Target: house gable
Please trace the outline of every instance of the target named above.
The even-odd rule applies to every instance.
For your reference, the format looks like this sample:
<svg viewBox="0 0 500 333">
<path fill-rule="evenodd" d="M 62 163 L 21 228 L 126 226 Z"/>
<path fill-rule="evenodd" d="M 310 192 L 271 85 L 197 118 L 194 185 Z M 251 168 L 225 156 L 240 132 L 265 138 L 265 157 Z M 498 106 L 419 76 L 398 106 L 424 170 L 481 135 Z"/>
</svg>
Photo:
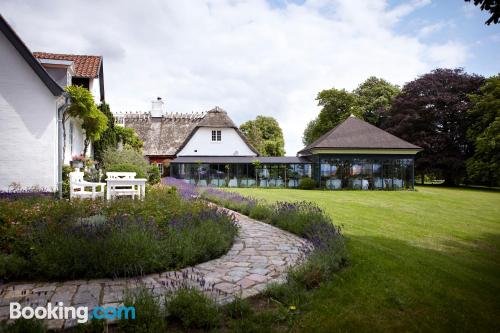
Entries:
<svg viewBox="0 0 500 333">
<path fill-rule="evenodd" d="M 238 133 L 235 128 L 207 127 L 197 127 L 185 145 L 177 154 L 177 156 L 257 156 L 256 152 L 254 152 Z M 215 136 L 215 140 L 213 140 L 213 136 Z M 216 140 L 220 137 L 220 141 Z"/>
<path fill-rule="evenodd" d="M 63 93 L 63 89 L 59 86 L 47 72 L 35 58 L 31 52 L 28 48 L 3 17 L 4 16 L 0 15 L 0 30 L 4 35 L 6 39 L 10 42 L 24 60 L 32 69 L 54 96 L 59 96 Z"/>
<path fill-rule="evenodd" d="M 207 112 L 201 121 L 194 129 L 177 151 L 177 156 L 259 156 L 258 151 L 253 148 L 244 135 L 229 117 L 225 111 L 218 107 Z"/>
</svg>

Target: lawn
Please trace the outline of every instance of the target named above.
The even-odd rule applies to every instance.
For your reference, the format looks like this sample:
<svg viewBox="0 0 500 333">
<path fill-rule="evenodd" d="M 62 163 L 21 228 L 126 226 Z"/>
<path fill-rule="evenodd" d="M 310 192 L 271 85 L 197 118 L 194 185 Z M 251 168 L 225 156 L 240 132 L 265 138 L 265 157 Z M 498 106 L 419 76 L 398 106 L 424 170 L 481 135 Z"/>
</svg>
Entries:
<svg viewBox="0 0 500 333">
<path fill-rule="evenodd" d="M 414 192 L 310 191 L 279 189 L 240 189 L 234 190 L 242 194 L 271 201 L 291 201 L 304 200 L 316 202 L 331 215 L 335 223 L 343 225 L 345 234 L 349 239 L 348 246 L 351 256 L 351 265 L 332 280 L 314 291 L 312 301 L 305 305 L 295 331 L 353 332 L 412 331 L 500 331 L 500 192 L 468 189 L 452 189 L 428 186 L 419 188 Z"/>
</svg>

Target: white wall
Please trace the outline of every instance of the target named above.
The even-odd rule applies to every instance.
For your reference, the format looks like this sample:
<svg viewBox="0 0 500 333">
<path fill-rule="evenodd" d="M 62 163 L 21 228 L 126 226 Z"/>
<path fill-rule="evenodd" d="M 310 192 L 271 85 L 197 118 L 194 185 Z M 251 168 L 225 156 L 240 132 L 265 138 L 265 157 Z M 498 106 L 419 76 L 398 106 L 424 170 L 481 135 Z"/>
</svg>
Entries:
<svg viewBox="0 0 500 333">
<path fill-rule="evenodd" d="M 178 154 L 178 156 L 257 156 L 247 145 L 238 134 L 234 128 L 209 128 L 201 127 L 196 132 L 183 149 Z M 221 134 L 222 142 L 212 142 L 211 139 L 212 130 L 222 130 Z"/>
<path fill-rule="evenodd" d="M 37 185 L 52 190 L 57 187 L 57 112 L 56 99 L 41 80 L 2 33 L 0 33 L 0 190 L 5 190 L 13 182 L 19 182 L 23 187 Z"/>
<path fill-rule="evenodd" d="M 101 103 L 100 96 L 100 83 L 99 78 L 90 78 L 89 81 L 89 90 L 92 94 L 94 98 L 95 103 L 98 105 Z"/>
<path fill-rule="evenodd" d="M 82 120 L 76 118 L 69 118 L 65 123 L 66 144 L 64 158 L 64 164 L 69 164 L 73 156 L 82 154 L 84 149 L 84 142 L 85 136 L 84 131 L 81 127 Z M 90 156 L 91 145 L 90 143 L 87 152 L 87 156 Z M 73 125 L 73 132 L 71 132 L 71 122 Z M 73 140 L 70 139 L 72 134 Z"/>
</svg>

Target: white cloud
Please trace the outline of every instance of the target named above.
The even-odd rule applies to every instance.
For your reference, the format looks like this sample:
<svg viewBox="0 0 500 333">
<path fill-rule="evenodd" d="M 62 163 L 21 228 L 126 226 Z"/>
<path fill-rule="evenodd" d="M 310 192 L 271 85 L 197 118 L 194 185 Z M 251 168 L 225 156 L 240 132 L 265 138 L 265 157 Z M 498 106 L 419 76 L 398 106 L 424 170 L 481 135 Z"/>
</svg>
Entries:
<svg viewBox="0 0 500 333">
<path fill-rule="evenodd" d="M 450 41 L 444 44 L 439 44 L 431 45 L 428 49 L 428 57 L 431 63 L 435 64 L 440 67 L 456 67 L 460 66 L 464 63 L 467 58 L 467 54 L 465 46 L 458 42 Z"/>
<path fill-rule="evenodd" d="M 415 1 L 392 8 L 381 0 L 353 1 L 340 1 L 312 0 L 300 5 L 289 4 L 284 8 L 273 8 L 262 0 L 245 1 L 221 0 L 202 2 L 185 1 L 169 2 L 146 0 L 140 2 L 110 1 L 84 1 L 74 2 L 59 0 L 24 2 L 4 0 L 0 5 L 1 12 L 11 23 L 32 50 L 55 52 L 104 54 L 106 96 L 113 110 L 147 110 L 151 99 L 157 96 L 165 97 L 169 111 L 178 112 L 202 111 L 218 105 L 226 109 L 237 124 L 252 118 L 259 114 L 271 115 L 277 118 L 284 129 L 287 153 L 292 155 L 301 148 L 301 136 L 306 123 L 319 112 L 314 99 L 318 91 L 332 87 L 352 89 L 369 76 L 376 75 L 398 84 L 403 84 L 416 76 L 437 66 L 454 66 L 463 65 L 467 48 L 455 41 L 440 45 L 426 45 L 416 36 L 400 35 L 395 29 L 395 24 L 413 11 L 428 4 L 428 0 Z"/>
</svg>

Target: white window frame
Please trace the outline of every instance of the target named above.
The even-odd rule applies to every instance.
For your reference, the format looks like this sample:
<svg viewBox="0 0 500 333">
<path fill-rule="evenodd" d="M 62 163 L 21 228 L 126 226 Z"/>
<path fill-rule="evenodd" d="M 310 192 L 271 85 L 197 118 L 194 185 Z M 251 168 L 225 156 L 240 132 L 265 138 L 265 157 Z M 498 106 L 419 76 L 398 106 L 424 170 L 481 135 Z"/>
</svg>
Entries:
<svg viewBox="0 0 500 333">
<path fill-rule="evenodd" d="M 160 172 L 160 176 L 163 176 L 164 168 L 164 167 L 163 163 L 156 163 L 156 165 L 158 168 Z"/>
<path fill-rule="evenodd" d="M 216 143 L 222 142 L 222 131 L 220 130 L 212 130 L 211 133 L 211 142 Z"/>
</svg>

